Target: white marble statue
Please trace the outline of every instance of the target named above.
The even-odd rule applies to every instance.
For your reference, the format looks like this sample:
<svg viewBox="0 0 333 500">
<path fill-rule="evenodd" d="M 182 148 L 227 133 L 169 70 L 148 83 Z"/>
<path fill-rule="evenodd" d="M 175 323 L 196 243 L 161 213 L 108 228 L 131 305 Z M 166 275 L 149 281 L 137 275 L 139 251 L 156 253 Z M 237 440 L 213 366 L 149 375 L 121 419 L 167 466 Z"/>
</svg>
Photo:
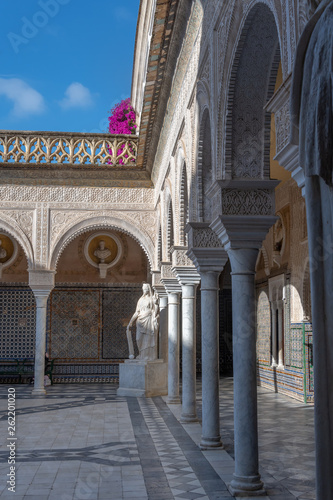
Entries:
<svg viewBox="0 0 333 500">
<path fill-rule="evenodd" d="M 140 298 L 137 304 L 136 310 L 127 327 L 127 335 L 129 346 L 129 358 L 134 359 L 134 352 L 132 338 L 130 329 L 136 321 L 136 342 L 138 347 L 139 353 L 136 359 L 141 360 L 149 360 L 149 361 L 157 359 L 157 339 L 159 315 L 158 302 L 158 297 L 153 293 L 149 284 L 143 283 L 142 288 L 143 294 Z"/>
<path fill-rule="evenodd" d="M 107 258 L 111 255 L 111 251 L 105 245 L 105 241 L 103 240 L 102 239 L 99 243 L 99 247 L 94 251 L 94 255 L 99 259 L 100 263 L 102 263 L 103 264 Z"/>
<path fill-rule="evenodd" d="M 2 240 L 0 240 L 0 259 L 4 259 L 7 255 L 7 251 L 2 247 Z"/>
</svg>

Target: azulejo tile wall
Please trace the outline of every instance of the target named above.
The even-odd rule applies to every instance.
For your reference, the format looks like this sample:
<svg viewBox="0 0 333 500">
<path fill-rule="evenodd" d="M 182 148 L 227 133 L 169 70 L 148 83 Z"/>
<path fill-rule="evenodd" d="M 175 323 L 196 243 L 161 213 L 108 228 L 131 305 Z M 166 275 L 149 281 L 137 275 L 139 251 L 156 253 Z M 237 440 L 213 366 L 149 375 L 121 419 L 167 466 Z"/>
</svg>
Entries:
<svg viewBox="0 0 333 500">
<path fill-rule="evenodd" d="M 99 360 L 100 354 L 99 344 L 100 344 L 100 290 L 54 290 L 51 295 L 50 302 L 50 321 L 49 354 L 51 359 L 55 358 L 65 360 Z"/>
<path fill-rule="evenodd" d="M 295 398 L 301 401 L 313 403 L 313 377 L 312 354 L 312 327 L 311 323 L 291 323 L 290 318 L 290 286 L 287 280 L 284 308 L 284 367 L 273 367 L 271 364 L 271 322 L 270 303 L 268 299 L 268 290 L 267 286 L 259 286 L 257 289 L 257 348 L 258 370 L 258 381 L 261 386 L 268 388 Z"/>
<path fill-rule="evenodd" d="M 103 288 L 97 287 L 85 288 L 72 288 L 68 287 L 54 290 L 51 295 L 50 304 L 50 321 L 49 342 L 50 356 L 62 362 L 69 361 L 73 363 L 81 361 L 93 361 L 102 362 L 106 360 L 116 360 L 128 358 L 128 347 L 126 335 L 126 327 L 131 317 L 135 311 L 137 302 L 142 293 L 140 285 L 133 287 L 113 287 Z"/>
<path fill-rule="evenodd" d="M 0 289 L 0 359 L 4 361 L 9 361 L 19 359 L 32 358 L 34 354 L 35 324 L 35 300 L 32 291 L 27 287 L 4 287 Z"/>
<path fill-rule="evenodd" d="M 102 297 L 103 318 L 102 339 L 102 359 L 123 359 L 128 357 L 128 346 L 126 334 L 126 328 L 130 320 L 136 309 L 136 305 L 138 300 L 142 294 L 141 288 L 135 289 L 104 290 Z M 136 344 L 134 340 L 135 354 L 136 356 L 138 353 Z M 132 328 L 133 340 L 135 335 L 135 328 Z"/>
</svg>

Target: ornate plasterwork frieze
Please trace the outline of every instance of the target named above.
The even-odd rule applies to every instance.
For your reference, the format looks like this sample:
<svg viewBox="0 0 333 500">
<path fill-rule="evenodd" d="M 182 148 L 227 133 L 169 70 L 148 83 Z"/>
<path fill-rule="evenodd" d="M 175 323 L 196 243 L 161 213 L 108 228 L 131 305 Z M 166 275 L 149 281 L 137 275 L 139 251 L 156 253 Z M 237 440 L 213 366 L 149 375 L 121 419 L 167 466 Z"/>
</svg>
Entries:
<svg viewBox="0 0 333 500">
<path fill-rule="evenodd" d="M 25 186 L 8 185 L 4 186 L 0 186 L 0 197 L 1 201 L 8 201 L 17 206 L 17 202 L 39 202 L 69 204 L 77 203 L 93 205 L 100 204 L 110 204 L 113 208 L 116 206 L 124 206 L 132 208 L 146 208 L 147 205 L 153 207 L 153 202 L 154 190 L 143 188 L 98 188 L 57 186 L 53 187 L 35 186 Z"/>
</svg>

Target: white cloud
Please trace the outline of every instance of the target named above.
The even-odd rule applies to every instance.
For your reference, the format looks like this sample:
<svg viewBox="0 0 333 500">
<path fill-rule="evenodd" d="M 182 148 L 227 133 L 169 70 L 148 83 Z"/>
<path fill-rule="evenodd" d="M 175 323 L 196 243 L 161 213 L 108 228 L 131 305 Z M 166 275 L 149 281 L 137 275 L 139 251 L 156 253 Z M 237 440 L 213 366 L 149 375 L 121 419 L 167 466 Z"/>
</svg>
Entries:
<svg viewBox="0 0 333 500">
<path fill-rule="evenodd" d="M 46 108 L 43 96 L 21 79 L 15 78 L 0 78 L 0 94 L 13 101 L 14 106 L 12 111 L 14 115 L 22 117 L 23 116 L 34 114 L 40 114 L 44 112 Z"/>
<path fill-rule="evenodd" d="M 68 86 L 65 92 L 65 96 L 60 102 L 61 107 L 65 109 L 72 108 L 87 108 L 93 104 L 93 98 L 91 93 L 89 89 L 78 82 L 74 82 Z"/>
</svg>

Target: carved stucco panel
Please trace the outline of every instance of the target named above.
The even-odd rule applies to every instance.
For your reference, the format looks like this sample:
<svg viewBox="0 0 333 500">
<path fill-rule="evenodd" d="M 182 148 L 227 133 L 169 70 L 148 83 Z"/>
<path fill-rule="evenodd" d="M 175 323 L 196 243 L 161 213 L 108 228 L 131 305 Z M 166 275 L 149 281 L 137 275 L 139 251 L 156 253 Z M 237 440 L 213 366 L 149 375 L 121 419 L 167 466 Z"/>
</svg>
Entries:
<svg viewBox="0 0 333 500">
<path fill-rule="evenodd" d="M 202 229 L 195 229 L 193 236 L 193 248 L 218 248 L 223 247 L 217 235 L 212 229 L 208 228 Z"/>
<path fill-rule="evenodd" d="M 272 215 L 274 211 L 273 195 L 271 190 L 260 189 L 248 190 L 226 189 L 222 189 L 222 213 L 225 215 Z"/>
<path fill-rule="evenodd" d="M 35 216 L 35 210 L 12 210 L 8 209 L 2 211 L 0 217 L 4 216 L 2 217 L 10 224 L 14 226 L 24 233 L 32 243 L 33 239 L 33 228 Z"/>
</svg>

